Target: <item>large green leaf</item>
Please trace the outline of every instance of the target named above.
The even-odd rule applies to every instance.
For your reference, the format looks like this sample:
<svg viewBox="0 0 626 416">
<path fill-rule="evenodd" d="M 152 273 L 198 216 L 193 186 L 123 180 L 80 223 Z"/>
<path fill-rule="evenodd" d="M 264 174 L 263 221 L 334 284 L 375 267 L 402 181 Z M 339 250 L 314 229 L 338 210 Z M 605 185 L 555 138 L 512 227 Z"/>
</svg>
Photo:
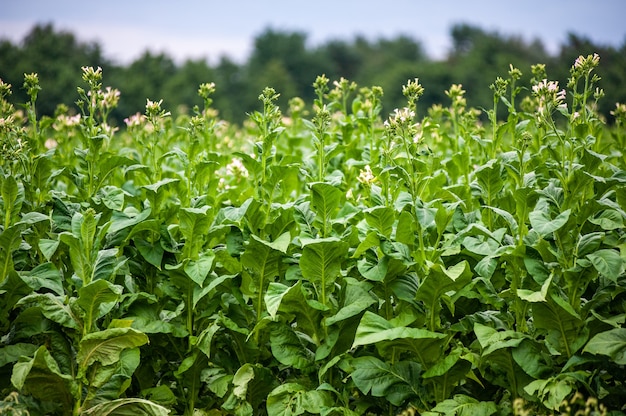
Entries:
<svg viewBox="0 0 626 416">
<path fill-rule="evenodd" d="M 548 345 L 563 354 L 568 358 L 578 351 L 587 341 L 589 333 L 589 327 L 585 325 L 580 317 L 567 302 L 557 295 L 552 295 L 547 302 L 532 303 L 532 313 L 534 325 L 538 329 L 547 331 L 546 340 Z"/>
<path fill-rule="evenodd" d="M 352 278 L 347 278 L 343 280 L 346 282 L 345 293 L 342 306 L 335 315 L 326 318 L 325 324 L 329 326 L 357 315 L 364 311 L 373 304 L 377 302 L 373 295 L 369 291 L 372 287 L 370 283 L 358 281 Z"/>
<path fill-rule="evenodd" d="M 626 328 L 616 328 L 599 333 L 592 337 L 582 351 L 593 354 L 597 354 L 609 356 L 617 365 L 626 365 Z"/>
<path fill-rule="evenodd" d="M 379 315 L 366 310 L 358 326 L 352 348 L 364 345 L 374 344 L 385 341 L 392 341 L 398 339 L 425 340 L 426 339 L 441 339 L 445 338 L 445 334 L 433 332 L 422 328 L 414 328 L 402 326 L 395 326 L 389 321 Z"/>
<path fill-rule="evenodd" d="M 571 213 L 570 208 L 557 215 L 554 219 L 550 218 L 549 214 L 543 210 L 538 210 L 532 211 L 529 215 L 530 222 L 534 230 L 540 235 L 544 237 L 558 230 L 566 224 Z"/>
<path fill-rule="evenodd" d="M 98 319 L 105 315 L 114 308 L 121 295 L 123 290 L 122 286 L 115 285 L 105 280 L 99 279 L 79 289 L 79 296 L 76 303 L 85 311 L 85 324 L 89 327 Z"/>
<path fill-rule="evenodd" d="M 58 365 L 50 353 L 45 346 L 41 346 L 35 353 L 32 359 L 21 360 L 14 365 L 11 377 L 11 382 L 22 394 L 29 395 L 41 400 L 53 402 L 61 406 L 64 410 L 64 414 L 70 414 L 73 401 L 71 384 L 73 380 L 71 376 L 60 372 Z"/>
<path fill-rule="evenodd" d="M 21 232 L 21 226 L 17 225 L 14 225 L 3 230 L 0 234 L 0 283 L 2 283 L 13 270 L 14 272 L 13 252 L 18 249 L 22 241 Z"/>
<path fill-rule="evenodd" d="M 16 343 L 18 344 L 7 345 L 0 348 L 0 367 L 2 367 L 6 364 L 16 362 L 20 357 L 25 356 L 27 357 L 32 355 L 38 348 L 36 345 L 27 343 Z"/>
<path fill-rule="evenodd" d="M 303 277 L 314 284 L 318 291 L 319 300 L 326 305 L 328 298 L 334 287 L 334 284 L 341 271 L 341 263 L 347 257 L 348 243 L 335 238 L 331 238 L 319 239 L 305 245 L 303 249 L 300 261 L 300 266 Z"/>
<path fill-rule="evenodd" d="M 96 361 L 104 365 L 110 365 L 120 360 L 120 355 L 125 349 L 138 347 L 148 343 L 148 337 L 143 333 L 132 328 L 112 328 L 92 333 L 86 335 L 80 340 L 78 353 L 76 359 L 83 371 Z"/>
<path fill-rule="evenodd" d="M 107 280 L 112 278 L 121 259 L 118 255 L 118 247 L 107 249 L 99 250 L 96 255 L 95 261 L 93 265 L 93 273 L 91 277 L 91 281 L 101 279 L 105 279 Z"/>
<path fill-rule="evenodd" d="M 184 266 L 184 270 L 189 277 L 199 286 L 202 287 L 206 278 L 210 273 L 215 257 L 215 253 L 211 249 L 200 254 L 197 260 L 188 260 Z"/>
<path fill-rule="evenodd" d="M 621 274 L 624 273 L 625 263 L 624 259 L 620 255 L 618 251 L 610 249 L 602 249 L 590 254 L 586 256 L 591 262 L 595 269 L 601 274 L 616 283 Z"/>
<path fill-rule="evenodd" d="M 287 237 L 290 233 L 286 233 L 273 242 L 266 241 L 256 236 L 252 235 L 248 245 L 241 257 L 241 263 L 246 272 L 243 275 L 242 291 L 247 295 L 254 296 L 258 317 L 260 320 L 260 314 L 263 309 L 263 298 L 270 282 L 274 281 L 278 277 L 280 272 L 279 268 L 282 255 L 281 249 L 285 249 L 289 242 Z"/>
<path fill-rule="evenodd" d="M 479 342 L 483 350 L 481 355 L 485 357 L 497 350 L 504 348 L 511 348 L 516 347 L 524 340 L 525 336 L 519 332 L 510 330 L 500 331 L 479 323 L 474 323 L 474 331 Z"/>
<path fill-rule="evenodd" d="M 440 320 L 439 313 L 441 309 L 441 301 L 444 294 L 453 291 L 457 291 L 461 289 L 471 281 L 472 275 L 468 262 L 464 260 L 456 264 L 447 268 L 439 264 L 434 264 L 430 269 L 429 273 L 421 283 L 418 289 L 415 297 L 423 302 L 428 307 L 430 316 L 429 323 L 430 329 L 434 330 L 440 326 Z"/>
<path fill-rule="evenodd" d="M 395 219 L 395 212 L 392 208 L 383 206 L 377 206 L 372 208 L 371 208 L 364 211 L 367 224 L 382 235 L 388 238 L 390 237 Z"/>
<path fill-rule="evenodd" d="M 322 230 L 322 237 L 327 237 L 330 229 L 330 224 L 332 219 L 339 206 L 342 193 L 338 188 L 330 184 L 321 182 L 316 182 L 311 185 L 311 208 L 315 211 Z"/>
<path fill-rule="evenodd" d="M 428 416 L 442 415 L 449 416 L 487 416 L 492 415 L 498 412 L 498 406 L 492 401 L 481 401 L 463 394 L 456 394 L 453 398 L 445 400 L 439 403 L 429 412 L 423 413 L 423 415 Z"/>
<path fill-rule="evenodd" d="M 301 281 L 291 286 L 287 286 L 281 283 L 270 283 L 265 298 L 267 310 L 273 320 L 279 315 L 283 315 L 288 322 L 295 322 L 297 330 L 306 334 L 313 339 L 316 344 L 320 341 L 323 332 L 322 321 L 319 305 L 306 294 Z"/>
<path fill-rule="evenodd" d="M 134 398 L 123 398 L 101 403 L 83 411 L 82 415 L 107 416 L 165 416 L 170 414 L 170 411 L 166 408 L 146 399 Z"/>
<path fill-rule="evenodd" d="M 16 306 L 25 308 L 32 307 L 39 309 L 44 316 L 52 321 L 57 323 L 67 328 L 78 329 L 81 324 L 81 321 L 79 317 L 75 315 L 70 306 L 65 303 L 65 296 L 56 296 L 51 293 L 47 293 L 43 294 L 35 293 L 22 298 L 16 305 Z"/>
<path fill-rule="evenodd" d="M 5 229 L 8 228 L 16 222 L 20 212 L 24 198 L 24 187 L 22 183 L 17 181 L 12 175 L 4 176 L 2 183 L 1 191 L 3 214 L 2 223 Z"/>
<path fill-rule="evenodd" d="M 350 374 L 353 381 L 359 390 L 364 394 L 370 394 L 375 397 L 386 397 L 388 401 L 397 406 L 401 405 L 405 400 L 411 397 L 419 397 L 420 393 L 419 387 L 421 384 L 419 378 L 421 367 L 418 363 L 411 361 L 401 361 L 391 365 L 371 356 L 364 356 L 351 360 L 351 365 L 354 369 Z"/>
<path fill-rule="evenodd" d="M 196 258 L 201 249 L 210 226 L 210 219 L 207 213 L 209 206 L 204 206 L 201 208 L 182 208 L 178 211 L 180 224 L 180 230 L 185 240 L 185 245 L 189 258 Z"/>
<path fill-rule="evenodd" d="M 32 289 L 36 291 L 43 289 L 47 289 L 52 291 L 59 296 L 64 295 L 64 288 L 61 274 L 57 268 L 51 263 L 47 262 L 38 265 L 33 269 L 27 272 L 20 273 L 20 278 Z"/>
<path fill-rule="evenodd" d="M 320 390 L 310 390 L 298 383 L 285 383 L 275 388 L 267 397 L 267 412 L 268 416 L 292 416 L 306 414 L 320 414 L 323 409 L 333 405 L 332 397 L 328 391 Z"/>
<path fill-rule="evenodd" d="M 270 339 L 272 354 L 281 364 L 301 370 L 311 367 L 315 356 L 313 352 L 309 349 L 305 338 L 299 335 L 288 325 L 280 323 L 276 323 L 271 326 Z"/>
</svg>

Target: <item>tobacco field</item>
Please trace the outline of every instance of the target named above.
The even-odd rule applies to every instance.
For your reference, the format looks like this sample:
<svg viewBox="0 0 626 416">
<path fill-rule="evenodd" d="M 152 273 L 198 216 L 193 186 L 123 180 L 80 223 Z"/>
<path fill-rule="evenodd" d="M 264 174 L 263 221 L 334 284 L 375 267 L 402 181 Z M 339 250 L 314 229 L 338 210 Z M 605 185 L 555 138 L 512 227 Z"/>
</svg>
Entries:
<svg viewBox="0 0 626 416">
<path fill-rule="evenodd" d="M 55 116 L 36 118 L 36 100 L 40 88 L 37 74 L 25 74 L 24 86 L 0 85 L 0 415 L 327 415 L 539 415 L 560 414 L 625 415 L 626 406 L 626 104 L 617 103 L 608 120 L 596 113 L 605 86 L 595 73 L 601 58 L 590 54 L 573 62 L 567 86 L 551 80 L 546 65 L 502 68 L 502 77 L 493 81 L 493 108 L 468 108 L 463 85 L 450 85 L 447 102 L 423 110 L 418 104 L 425 87 L 415 78 L 400 86 L 407 106 L 383 114 L 384 90 L 322 75 L 311 81 L 317 97 L 311 104 L 293 96 L 287 109 L 276 106 L 279 92 L 269 87 L 259 92 L 259 108 L 241 125 L 227 124 L 211 106 L 216 85 L 206 82 L 197 88 L 204 105 L 179 114 L 156 97 L 147 97 L 145 113 L 128 116 L 125 126 L 110 126 L 108 118 L 121 93 L 107 86 L 101 68 L 85 67 L 76 85 L 77 114 L 60 105 Z M 31 100 L 18 109 L 6 100 L 17 87 L 26 89 Z"/>
</svg>

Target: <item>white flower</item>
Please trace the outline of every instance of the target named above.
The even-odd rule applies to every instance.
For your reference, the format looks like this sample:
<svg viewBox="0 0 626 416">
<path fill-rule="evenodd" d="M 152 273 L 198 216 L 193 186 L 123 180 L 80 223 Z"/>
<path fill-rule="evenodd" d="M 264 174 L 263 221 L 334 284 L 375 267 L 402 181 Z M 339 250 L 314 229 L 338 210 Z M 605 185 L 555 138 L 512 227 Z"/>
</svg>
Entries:
<svg viewBox="0 0 626 416">
<path fill-rule="evenodd" d="M 371 185 L 376 179 L 369 165 L 365 165 L 364 169 L 360 170 L 360 173 L 357 179 L 362 183 L 366 185 Z"/>
</svg>

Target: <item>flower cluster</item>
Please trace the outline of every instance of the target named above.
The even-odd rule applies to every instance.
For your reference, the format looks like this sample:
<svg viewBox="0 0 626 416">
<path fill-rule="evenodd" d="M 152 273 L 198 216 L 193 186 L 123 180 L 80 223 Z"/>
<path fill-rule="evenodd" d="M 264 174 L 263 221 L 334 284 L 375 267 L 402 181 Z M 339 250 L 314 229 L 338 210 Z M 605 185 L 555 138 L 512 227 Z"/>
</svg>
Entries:
<svg viewBox="0 0 626 416">
<path fill-rule="evenodd" d="M 584 57 L 581 55 L 576 59 L 571 69 L 571 73 L 572 77 L 580 78 L 582 76 L 589 75 L 593 70 L 599 66 L 600 56 L 596 53 Z"/>
<path fill-rule="evenodd" d="M 394 109 L 394 113 L 383 123 L 390 137 L 395 137 L 399 136 L 413 139 L 417 132 L 418 124 L 413 121 L 415 117 L 415 112 L 407 107 L 400 109 Z"/>
<path fill-rule="evenodd" d="M 146 120 L 146 117 L 142 114 L 138 112 L 124 119 L 124 123 L 129 127 L 137 127 L 143 125 Z"/>
<path fill-rule="evenodd" d="M 626 125 L 626 104 L 620 103 L 616 103 L 616 108 L 609 113 L 615 117 L 615 121 L 618 126 L 621 126 Z"/>
<path fill-rule="evenodd" d="M 406 85 L 402 86 L 402 91 L 403 95 L 407 98 L 408 102 L 408 106 L 412 111 L 416 111 L 416 104 L 419 99 L 424 93 L 424 89 L 420 83 L 418 77 L 413 80 L 409 80 Z"/>
<path fill-rule="evenodd" d="M 375 182 L 376 178 L 373 173 L 369 165 L 365 165 L 364 169 L 361 169 L 358 177 L 358 181 L 365 185 L 369 186 Z"/>
<path fill-rule="evenodd" d="M 540 117 L 550 115 L 555 108 L 566 108 L 568 104 L 565 104 L 566 92 L 564 89 L 559 89 L 559 85 L 557 81 L 549 81 L 545 79 L 532 86 L 533 95 L 538 99 L 538 106 L 537 111 Z"/>
</svg>

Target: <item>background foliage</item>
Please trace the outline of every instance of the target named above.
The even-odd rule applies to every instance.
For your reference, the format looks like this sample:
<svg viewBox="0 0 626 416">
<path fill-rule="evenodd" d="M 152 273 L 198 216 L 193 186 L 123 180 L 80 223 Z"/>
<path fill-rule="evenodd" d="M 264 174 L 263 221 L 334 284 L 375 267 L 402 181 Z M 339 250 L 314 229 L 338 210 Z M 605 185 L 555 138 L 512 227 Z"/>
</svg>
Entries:
<svg viewBox="0 0 626 416">
<path fill-rule="evenodd" d="M 144 109 L 146 98 L 164 100 L 165 105 L 175 113 L 179 110 L 190 112 L 193 106 L 203 104 L 195 91 L 201 82 L 213 81 L 219 86 L 214 98 L 214 107 L 226 121 L 241 123 L 251 111 L 258 108 L 257 94 L 267 85 L 281 92 L 280 105 L 286 106 L 288 97 L 299 96 L 309 103 L 315 97 L 310 83 L 317 75 L 324 74 L 332 80 L 344 77 L 362 85 L 379 85 L 386 91 L 383 114 L 402 106 L 403 97 L 397 86 L 416 76 L 429 86 L 419 105 L 422 110 L 445 100 L 444 91 L 453 83 L 461 84 L 468 93 L 468 104 L 478 108 L 490 108 L 492 98 L 488 87 L 508 64 L 521 68 L 544 62 L 551 77 L 565 84 L 570 66 L 579 54 L 587 55 L 596 52 L 603 58 L 603 64 L 598 73 L 611 88 L 606 90 L 607 99 L 600 103 L 599 113 L 610 119 L 614 102 L 626 102 L 626 41 L 619 49 L 596 44 L 572 33 L 554 56 L 548 54 L 540 41 L 526 42 L 515 36 L 486 31 L 478 27 L 460 24 L 451 28 L 452 48 L 444 60 L 436 61 L 429 59 L 419 41 L 403 36 L 372 41 L 359 37 L 352 40 L 332 40 L 315 47 L 308 46 L 306 33 L 286 32 L 268 29 L 256 37 L 251 55 L 246 62 L 237 63 L 223 56 L 215 66 L 203 60 L 190 60 L 178 65 L 167 54 L 147 52 L 126 66 L 116 64 L 105 57 L 99 44 L 82 42 L 70 33 L 57 30 L 50 24 L 35 26 L 19 45 L 5 40 L 0 43 L 0 78 L 13 85 L 21 85 L 24 73 L 37 72 L 43 89 L 38 101 L 38 115 L 52 115 L 60 102 L 72 107 L 76 99 L 73 80 L 80 76 L 80 67 L 86 65 L 103 68 L 107 75 L 107 84 L 124 92 L 118 107 L 111 115 L 119 126 L 124 118 Z M 11 99 L 15 104 L 28 101 L 26 91 L 16 87 Z"/>
</svg>

